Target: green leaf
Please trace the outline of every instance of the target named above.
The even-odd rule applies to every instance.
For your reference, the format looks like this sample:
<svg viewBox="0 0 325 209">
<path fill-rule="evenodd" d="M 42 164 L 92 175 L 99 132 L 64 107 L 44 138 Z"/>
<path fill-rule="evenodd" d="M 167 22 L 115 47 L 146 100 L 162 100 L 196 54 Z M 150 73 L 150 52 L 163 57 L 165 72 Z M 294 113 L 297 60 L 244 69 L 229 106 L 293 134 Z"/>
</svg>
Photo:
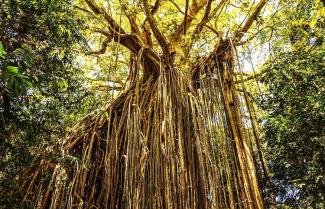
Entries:
<svg viewBox="0 0 325 209">
<path fill-rule="evenodd" d="M 8 73 L 13 75 L 18 76 L 19 74 L 18 67 L 12 66 L 6 66 L 5 69 Z"/>
<path fill-rule="evenodd" d="M 23 79 L 22 82 L 26 88 L 30 88 L 33 87 L 32 83 L 25 79 Z"/>
<path fill-rule="evenodd" d="M 5 54 L 4 48 L 1 42 L 0 43 L 0 58 L 4 58 L 4 54 Z"/>
</svg>

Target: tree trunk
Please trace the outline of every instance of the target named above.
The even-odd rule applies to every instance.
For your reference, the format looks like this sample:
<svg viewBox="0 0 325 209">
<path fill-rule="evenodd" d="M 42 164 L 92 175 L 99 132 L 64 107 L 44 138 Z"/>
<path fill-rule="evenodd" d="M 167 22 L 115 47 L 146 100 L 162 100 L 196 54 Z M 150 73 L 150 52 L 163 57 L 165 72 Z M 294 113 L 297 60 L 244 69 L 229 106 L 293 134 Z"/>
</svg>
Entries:
<svg viewBox="0 0 325 209">
<path fill-rule="evenodd" d="M 36 198 L 40 208 L 136 208 L 140 209 L 173 208 L 183 209 L 228 208 L 241 208 L 260 209 L 264 208 L 256 177 L 256 171 L 251 152 L 247 144 L 247 136 L 241 115 L 240 104 L 233 81 L 233 55 L 230 43 L 227 39 L 221 43 L 213 55 L 208 57 L 194 72 L 191 76 L 176 71 L 170 63 L 160 63 L 159 75 L 156 68 L 151 70 L 148 62 L 135 55 L 147 72 L 141 80 L 137 74 L 140 66 L 135 64 L 131 65 L 128 87 L 105 109 L 92 114 L 79 123 L 63 145 L 63 159 L 72 159 L 72 167 L 57 163 L 52 179 L 47 188 L 38 192 L 41 196 L 36 195 L 41 183 L 32 182 L 25 199 L 29 196 Z M 79 160 L 70 156 L 76 156 Z"/>
</svg>

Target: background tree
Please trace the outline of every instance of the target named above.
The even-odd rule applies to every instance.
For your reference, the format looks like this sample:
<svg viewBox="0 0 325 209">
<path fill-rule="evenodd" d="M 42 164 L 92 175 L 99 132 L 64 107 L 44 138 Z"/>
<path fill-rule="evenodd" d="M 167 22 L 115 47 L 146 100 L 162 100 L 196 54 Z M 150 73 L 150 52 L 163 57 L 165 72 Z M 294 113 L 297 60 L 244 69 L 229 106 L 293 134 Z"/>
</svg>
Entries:
<svg viewBox="0 0 325 209">
<path fill-rule="evenodd" d="M 51 151 L 47 147 L 57 142 L 74 123 L 79 118 L 87 113 L 97 106 L 95 101 L 93 91 L 87 87 L 84 72 L 81 68 L 76 58 L 86 46 L 80 30 L 85 26 L 81 16 L 76 16 L 76 11 L 69 0 L 54 0 L 50 1 L 24 0 L 18 1 L 1 0 L 0 5 L 0 67 L 1 71 L 0 78 L 0 155 L 1 169 L 0 174 L 1 190 L 2 194 L 9 194 L 2 190 L 10 191 L 14 185 L 13 178 L 23 168 L 30 164 L 36 155 L 46 155 Z M 3 197 L 0 201 L 0 205 L 14 205 L 16 200 Z"/>
<path fill-rule="evenodd" d="M 324 52 L 292 52 L 279 55 L 278 60 L 267 65 L 268 72 L 263 77 L 262 81 L 268 86 L 268 91 L 262 95 L 260 105 L 267 113 L 264 123 L 265 139 L 268 159 L 270 160 L 271 174 L 275 189 L 278 195 L 278 200 L 294 207 L 305 207 L 309 206 L 317 208 L 323 208 L 324 192 L 324 159 L 324 97 L 324 66 L 320 63 L 324 63 Z"/>
<path fill-rule="evenodd" d="M 268 156 L 271 173 L 270 173 L 279 208 L 324 208 L 324 196 L 324 138 L 325 134 L 324 125 L 325 102 L 324 93 L 324 20 L 325 12 L 324 5 L 319 1 L 300 1 L 296 6 L 293 14 L 288 13 L 292 8 L 279 13 L 279 17 L 286 19 L 286 23 L 274 28 L 276 38 L 272 42 L 272 50 L 273 56 L 263 65 L 261 73 L 261 80 L 266 88 L 259 96 L 258 103 L 265 112 L 262 122 L 263 123 L 266 154 Z"/>
</svg>

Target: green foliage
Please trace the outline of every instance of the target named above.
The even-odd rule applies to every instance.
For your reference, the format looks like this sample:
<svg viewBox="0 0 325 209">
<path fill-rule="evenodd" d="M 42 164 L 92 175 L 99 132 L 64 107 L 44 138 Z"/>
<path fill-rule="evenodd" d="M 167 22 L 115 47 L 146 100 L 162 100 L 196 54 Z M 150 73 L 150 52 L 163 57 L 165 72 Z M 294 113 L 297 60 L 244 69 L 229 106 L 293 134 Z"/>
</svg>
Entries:
<svg viewBox="0 0 325 209">
<path fill-rule="evenodd" d="M 273 16 L 274 26 L 268 30 L 262 31 L 259 37 L 262 42 L 269 42 L 269 52 L 274 55 L 262 67 L 262 81 L 266 88 L 258 97 L 258 104 L 265 112 L 262 118 L 263 125 L 266 157 L 269 161 L 273 191 L 277 197 L 277 208 L 324 208 L 325 184 L 324 174 L 325 122 L 325 98 L 324 43 L 325 6 L 323 2 L 318 0 L 303 0 L 301 1 L 289 1 L 283 2 L 282 9 Z"/>
<path fill-rule="evenodd" d="M 260 98 L 259 103 L 262 108 L 267 113 L 264 123 L 265 139 L 267 152 L 267 156 L 270 161 L 271 175 L 275 190 L 278 195 L 278 201 L 296 207 L 305 207 L 322 208 L 324 204 L 325 179 L 323 174 L 325 173 L 325 163 L 324 159 L 325 147 L 325 90 L 324 51 L 295 51 L 277 55 L 275 60 L 270 61 L 264 65 L 265 74 L 262 81 L 267 86 L 267 90 Z"/>
<path fill-rule="evenodd" d="M 4 57 L 5 52 L 2 44 L 0 41 L 0 58 L 4 58 Z"/>
<path fill-rule="evenodd" d="M 32 88 L 32 83 L 28 81 L 26 76 L 21 75 L 21 74 L 18 69 L 18 67 L 8 65 L 3 67 L 3 71 L 1 75 L 1 77 L 2 79 L 7 80 L 7 85 L 6 87 L 11 93 L 15 94 L 19 94 L 19 92 L 21 92 L 25 91 L 29 88 Z"/>
<path fill-rule="evenodd" d="M 0 127 L 0 193 L 5 195 L 4 189 L 10 190 L 13 185 L 10 180 L 22 169 L 30 165 L 35 156 L 48 153 L 45 149 L 48 145 L 55 144 L 79 118 L 97 107 L 96 102 L 100 100 L 93 97 L 94 93 L 87 89 L 84 74 L 75 61 L 75 57 L 79 55 L 79 51 L 83 49 L 84 39 L 80 32 L 84 26 L 84 21 L 77 16 L 71 0 L 2 0 L 0 4 Z M 15 199 L 0 197 L 0 205 L 15 205 Z"/>
</svg>

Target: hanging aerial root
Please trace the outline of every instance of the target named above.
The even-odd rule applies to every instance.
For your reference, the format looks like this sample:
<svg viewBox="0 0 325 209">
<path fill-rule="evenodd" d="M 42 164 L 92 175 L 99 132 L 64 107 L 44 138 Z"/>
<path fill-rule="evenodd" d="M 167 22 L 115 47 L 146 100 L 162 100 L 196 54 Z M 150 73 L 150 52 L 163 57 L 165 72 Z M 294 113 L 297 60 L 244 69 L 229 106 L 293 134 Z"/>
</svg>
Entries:
<svg viewBox="0 0 325 209">
<path fill-rule="evenodd" d="M 192 86 L 192 80 L 185 75 L 181 75 L 172 70 L 165 71 L 159 75 L 157 79 L 149 79 L 144 83 L 138 82 L 123 92 L 103 110 L 89 115 L 76 125 L 73 131 L 62 144 L 62 159 L 70 159 L 70 166 L 65 165 L 64 160 L 57 162 L 50 180 L 45 184 L 32 175 L 25 198 L 37 201 L 37 208 L 96 208 L 111 209 L 121 208 L 140 209 L 173 208 L 184 209 L 229 208 L 233 209 L 238 208 L 260 209 L 264 208 L 257 182 L 256 169 L 248 143 L 249 139 L 242 120 L 240 105 L 231 76 L 233 64 L 228 60 L 216 60 L 209 65 L 205 64 L 196 76 L 196 83 Z"/>
</svg>

